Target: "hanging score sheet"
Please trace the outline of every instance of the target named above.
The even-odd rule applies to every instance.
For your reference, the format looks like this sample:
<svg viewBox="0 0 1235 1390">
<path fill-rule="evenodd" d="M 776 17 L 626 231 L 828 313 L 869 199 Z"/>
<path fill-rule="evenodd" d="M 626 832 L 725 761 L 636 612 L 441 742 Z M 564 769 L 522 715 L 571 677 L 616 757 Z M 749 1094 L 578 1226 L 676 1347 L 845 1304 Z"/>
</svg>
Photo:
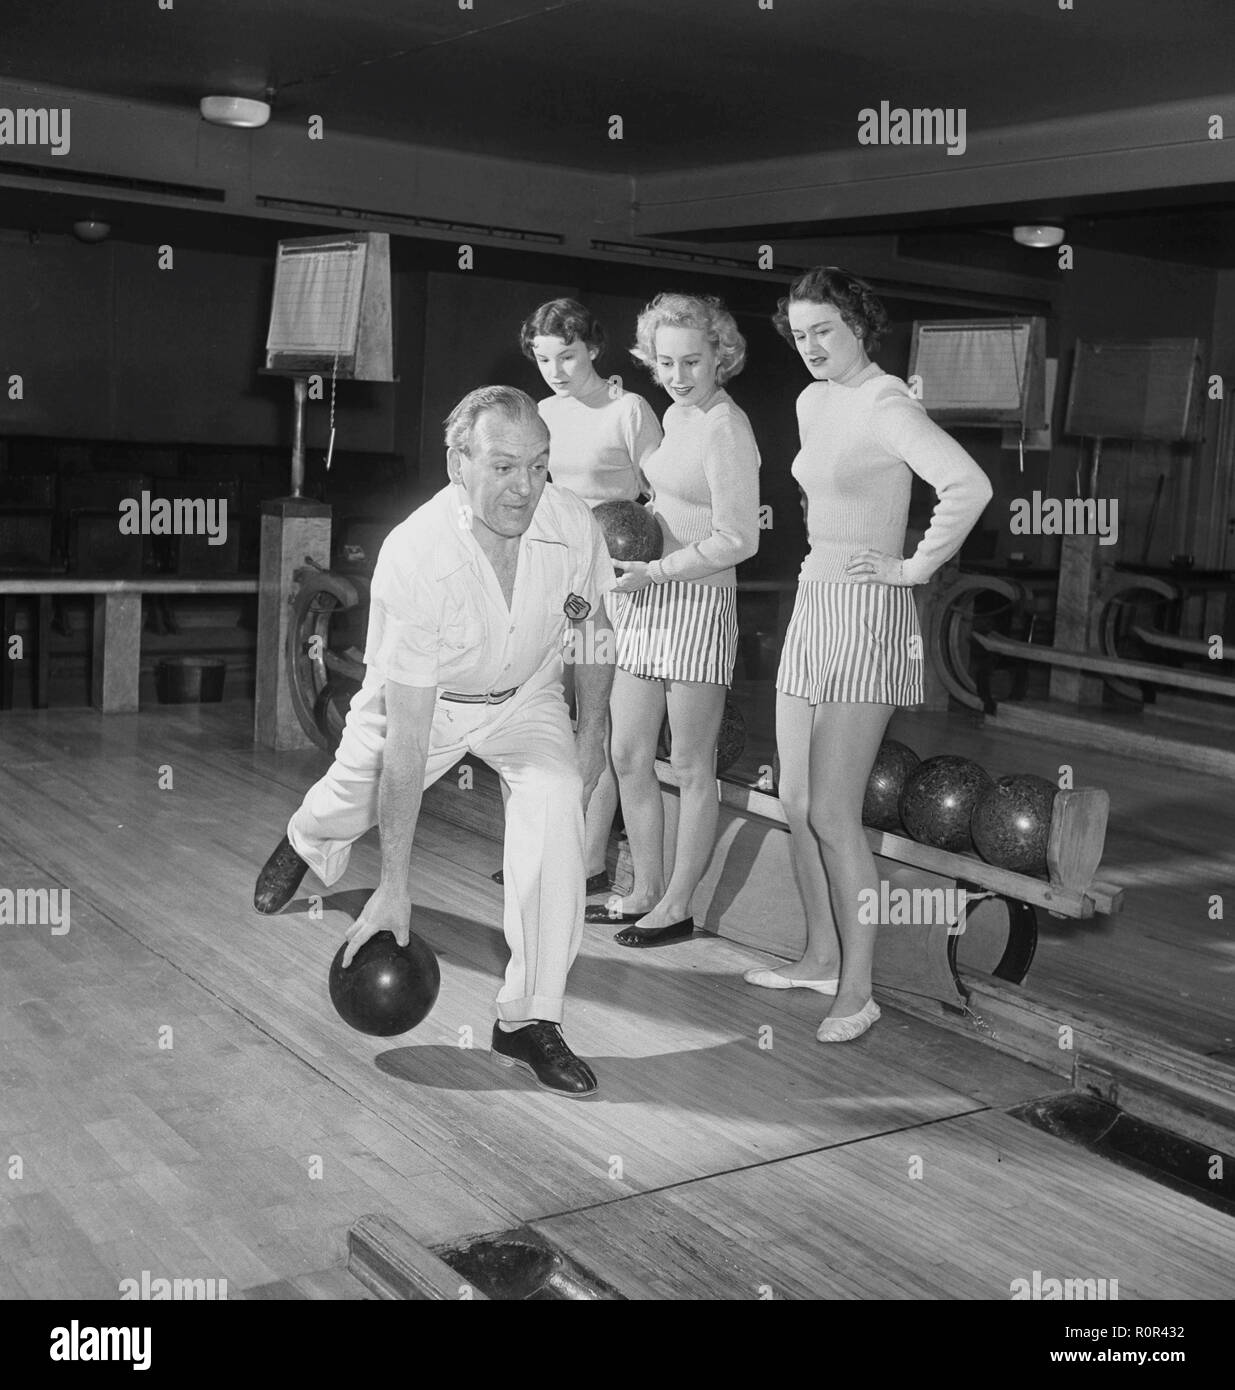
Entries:
<svg viewBox="0 0 1235 1390">
<path fill-rule="evenodd" d="M 266 352 L 348 355 L 356 351 L 357 334 L 366 248 L 361 243 L 341 242 L 333 245 L 314 247 L 280 247 L 276 270 L 273 304 Z"/>
<path fill-rule="evenodd" d="M 1028 323 L 995 322 L 969 325 L 921 325 L 913 374 L 922 378 L 923 402 L 927 409 L 956 411 L 968 409 L 1016 411 L 1021 405 L 1030 332 Z"/>
</svg>

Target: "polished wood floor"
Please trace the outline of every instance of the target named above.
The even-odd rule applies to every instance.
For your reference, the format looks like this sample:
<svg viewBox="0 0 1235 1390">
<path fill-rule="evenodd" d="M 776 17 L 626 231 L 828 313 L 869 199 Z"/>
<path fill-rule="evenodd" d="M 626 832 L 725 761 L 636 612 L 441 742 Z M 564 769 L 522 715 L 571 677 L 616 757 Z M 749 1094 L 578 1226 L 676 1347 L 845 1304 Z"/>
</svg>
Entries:
<svg viewBox="0 0 1235 1390">
<path fill-rule="evenodd" d="M 429 1246 L 532 1223 L 632 1298 L 678 1298 L 823 1297 L 1007 1297 L 1012 1279 L 1033 1276 L 1119 1279 L 1120 1296 L 1227 1297 L 1233 1222 L 1222 1214 L 1010 1119 L 1009 1108 L 1060 1088 L 1057 1078 L 894 1011 L 858 1045 L 823 1049 L 813 1040 L 820 1007 L 806 993 L 768 994 L 740 981 L 757 954 L 716 938 L 640 955 L 614 946 L 609 930 L 590 931 L 572 978 L 566 1034 L 601 1076 L 602 1096 L 586 1104 L 560 1100 L 491 1065 L 485 1050 L 504 956 L 492 845 L 427 819 L 417 840 L 417 926 L 441 956 L 443 984 L 437 1008 L 412 1036 L 384 1042 L 350 1032 L 332 1012 L 324 990 L 328 963 L 378 870 L 375 837 L 360 842 L 347 876 L 314 918 L 305 893 L 275 920 L 251 912 L 252 878 L 323 758 L 253 749 L 250 706 L 230 704 L 105 717 L 89 711 L 11 712 L 0 718 L 0 887 L 70 888 L 72 930 L 0 925 L 0 1155 L 22 1175 L 0 1186 L 0 1297 L 115 1298 L 122 1278 L 227 1278 L 230 1293 L 292 1286 L 338 1298 L 346 1228 L 365 1211 L 387 1213 Z"/>
</svg>

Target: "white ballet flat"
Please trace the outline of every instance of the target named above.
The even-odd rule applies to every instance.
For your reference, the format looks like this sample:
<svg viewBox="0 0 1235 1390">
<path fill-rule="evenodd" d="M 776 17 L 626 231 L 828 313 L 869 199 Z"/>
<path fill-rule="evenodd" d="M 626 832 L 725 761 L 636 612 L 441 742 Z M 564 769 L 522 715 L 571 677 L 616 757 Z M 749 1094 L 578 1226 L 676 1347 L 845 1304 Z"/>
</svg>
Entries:
<svg viewBox="0 0 1235 1390">
<path fill-rule="evenodd" d="M 846 1042 L 854 1040 L 867 1031 L 881 1016 L 881 1010 L 872 998 L 857 1014 L 837 1018 L 829 1017 L 822 1022 L 817 1031 L 817 1039 L 822 1042 Z"/>
<path fill-rule="evenodd" d="M 839 979 L 813 981 L 788 979 L 767 968 L 755 968 L 746 972 L 743 977 L 745 982 L 765 988 L 776 989 L 805 988 L 830 996 L 835 996 L 839 986 Z"/>
</svg>

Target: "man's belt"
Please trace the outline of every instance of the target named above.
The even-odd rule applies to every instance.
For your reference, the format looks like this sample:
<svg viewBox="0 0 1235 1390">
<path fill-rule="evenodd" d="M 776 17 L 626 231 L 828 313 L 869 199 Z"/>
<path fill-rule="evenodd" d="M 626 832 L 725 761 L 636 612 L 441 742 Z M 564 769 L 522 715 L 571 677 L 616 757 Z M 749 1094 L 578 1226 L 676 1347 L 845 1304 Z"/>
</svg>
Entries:
<svg viewBox="0 0 1235 1390">
<path fill-rule="evenodd" d="M 503 703 L 511 698 L 517 691 L 518 687 L 514 687 L 504 691 L 485 694 L 468 694 L 444 691 L 440 691 L 440 698 L 447 701 L 474 704 L 483 704 L 494 705 Z"/>
</svg>

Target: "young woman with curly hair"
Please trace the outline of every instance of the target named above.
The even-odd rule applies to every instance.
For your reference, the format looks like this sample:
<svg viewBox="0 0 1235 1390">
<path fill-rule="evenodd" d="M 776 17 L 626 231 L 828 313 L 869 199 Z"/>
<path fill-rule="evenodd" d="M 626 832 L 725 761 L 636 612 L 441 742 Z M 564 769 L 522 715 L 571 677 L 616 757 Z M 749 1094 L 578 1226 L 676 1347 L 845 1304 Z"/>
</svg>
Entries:
<svg viewBox="0 0 1235 1390">
<path fill-rule="evenodd" d="M 777 744 L 781 767 L 780 798 L 790 828 L 793 863 L 807 918 L 808 940 L 802 960 L 780 968 L 747 971 L 747 982 L 771 988 L 807 987 L 835 999 L 816 1036 L 823 1042 L 847 1042 L 863 1034 L 880 1016 L 870 990 L 876 928 L 859 909 L 880 880 L 860 819 L 865 788 L 892 712 L 923 700 L 921 639 L 911 586 L 925 583 L 959 548 L 993 494 L 988 479 L 966 451 L 929 418 L 905 382 L 886 373 L 869 358 L 889 322 L 883 306 L 865 282 L 836 267 L 813 269 L 794 282 L 773 320 L 778 330 L 796 349 L 813 378 L 797 402 L 801 447 L 791 471 L 806 495 L 809 544 L 777 677 Z M 939 496 L 929 526 L 913 555 L 902 559 L 913 475 L 924 478 Z"/>
<path fill-rule="evenodd" d="M 665 440 L 643 464 L 665 543 L 661 560 L 625 563 L 618 590 L 631 596 L 616 619 L 617 667 L 612 695 L 613 753 L 635 874 L 629 897 L 588 910 L 588 920 L 629 923 L 614 939 L 629 947 L 659 946 L 683 939 L 692 933 L 691 900 L 713 848 L 718 815 L 715 754 L 727 686 L 732 682 L 737 642 L 735 566 L 755 553 L 758 545 L 758 452 L 748 419 L 723 387 L 745 364 L 745 341 L 719 299 L 662 293 L 640 315 L 633 355 L 647 367 L 672 399 L 663 420 Z M 667 712 L 671 737 L 671 762 L 681 796 L 674 861 L 666 881 L 662 793 L 654 769 L 658 735 Z"/>
</svg>

